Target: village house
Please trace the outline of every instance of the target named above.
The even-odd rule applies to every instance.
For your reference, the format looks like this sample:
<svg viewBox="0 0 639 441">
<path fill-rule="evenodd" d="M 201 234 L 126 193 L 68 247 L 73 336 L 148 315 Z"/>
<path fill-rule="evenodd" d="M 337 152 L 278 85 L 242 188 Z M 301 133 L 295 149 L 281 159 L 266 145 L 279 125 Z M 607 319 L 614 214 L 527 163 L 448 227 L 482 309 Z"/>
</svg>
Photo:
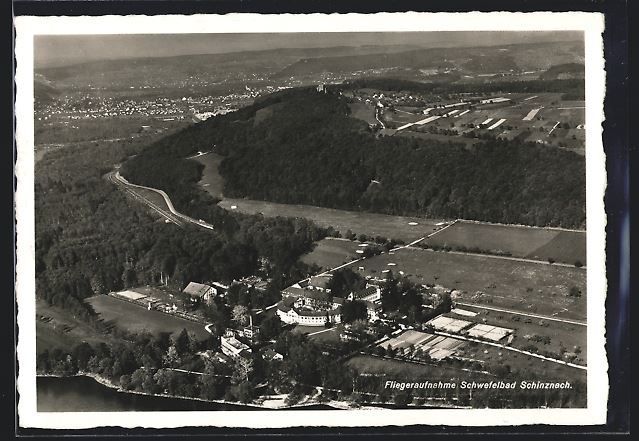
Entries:
<svg viewBox="0 0 639 441">
<path fill-rule="evenodd" d="M 208 285 L 195 282 L 190 282 L 187 286 L 183 291 L 186 295 L 190 296 L 191 301 L 199 301 L 210 302 L 217 294 L 217 290 L 214 288 Z"/>
<path fill-rule="evenodd" d="M 252 364 L 252 351 L 250 347 L 237 339 L 234 330 L 227 330 L 224 336 L 220 336 L 220 340 L 222 353 L 238 363 L 248 370 Z"/>
</svg>

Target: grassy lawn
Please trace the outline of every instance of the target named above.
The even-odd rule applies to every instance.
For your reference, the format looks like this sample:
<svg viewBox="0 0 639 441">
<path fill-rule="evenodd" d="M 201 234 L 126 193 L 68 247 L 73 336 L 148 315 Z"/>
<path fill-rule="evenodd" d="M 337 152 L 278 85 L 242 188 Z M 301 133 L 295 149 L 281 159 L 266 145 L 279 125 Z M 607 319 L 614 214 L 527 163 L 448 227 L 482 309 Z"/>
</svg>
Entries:
<svg viewBox="0 0 639 441">
<path fill-rule="evenodd" d="M 452 226 L 428 239 L 427 244 L 443 246 L 474 248 L 495 252 L 507 252 L 517 257 L 531 258 L 541 260 L 552 258 L 559 262 L 572 264 L 578 260 L 585 264 L 586 260 L 585 248 L 586 242 L 585 232 L 562 231 L 531 227 L 526 227 L 468 222 L 458 222 Z"/>
<path fill-rule="evenodd" d="M 209 335 L 202 324 L 183 319 L 178 317 L 153 310 L 150 311 L 143 307 L 129 302 L 105 295 L 98 295 L 87 299 L 87 300 L 104 321 L 131 332 L 136 332 L 147 331 L 153 334 L 158 335 L 163 332 L 178 333 L 185 329 L 190 332 L 194 332 L 197 338 L 204 340 L 209 337 Z"/>
<path fill-rule="evenodd" d="M 308 326 L 298 325 L 294 327 L 292 332 L 298 333 L 309 334 L 316 334 L 314 335 L 309 335 L 309 338 L 317 342 L 324 343 L 334 343 L 339 341 L 340 326 L 334 326 L 331 328 L 326 328 L 323 326 Z"/>
<path fill-rule="evenodd" d="M 329 269 L 352 260 L 351 258 L 359 256 L 356 250 L 361 250 L 364 248 L 357 246 L 361 243 L 354 241 L 343 240 L 332 238 L 325 238 L 315 243 L 314 249 L 300 258 L 303 262 L 309 264 L 315 264 L 319 266 L 323 269 Z"/>
<path fill-rule="evenodd" d="M 586 263 L 586 232 L 580 233 L 566 231 L 560 231 L 552 240 L 531 252 L 525 257 L 544 259 L 552 258 L 559 262 L 564 262 L 572 264 L 578 261 L 585 265 Z"/>
<path fill-rule="evenodd" d="M 392 254 L 386 253 L 363 260 L 359 265 L 364 267 L 363 274 L 380 277 L 384 276 L 382 270 L 391 269 L 396 274 L 402 271 L 418 283 L 431 283 L 462 291 L 459 301 L 483 304 L 526 312 L 583 320 L 586 316 L 586 272 L 582 269 L 554 266 L 546 264 L 521 262 L 495 258 L 408 248 L 397 251 Z M 582 293 L 582 297 L 568 297 L 568 291 L 573 286 L 578 287 Z M 395 263 L 394 267 L 387 264 Z"/>
</svg>

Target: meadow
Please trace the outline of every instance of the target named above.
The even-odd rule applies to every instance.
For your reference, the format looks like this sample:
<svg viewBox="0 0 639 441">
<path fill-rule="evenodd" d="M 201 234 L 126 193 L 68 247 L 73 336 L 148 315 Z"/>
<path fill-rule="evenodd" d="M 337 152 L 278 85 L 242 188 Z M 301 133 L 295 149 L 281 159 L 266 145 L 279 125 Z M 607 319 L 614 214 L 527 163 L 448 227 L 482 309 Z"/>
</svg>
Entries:
<svg viewBox="0 0 639 441">
<path fill-rule="evenodd" d="M 464 221 L 460 221 L 426 240 L 425 244 L 443 247 L 448 245 L 454 249 L 462 247 L 469 250 L 474 249 L 495 254 L 502 254 L 507 253 L 513 256 L 541 260 L 553 259 L 558 262 L 573 264 L 578 261 L 585 265 L 586 261 L 586 236 L 585 231 L 571 231 L 530 227 L 526 226 L 502 225 Z"/>
<path fill-rule="evenodd" d="M 387 238 L 400 240 L 408 242 L 432 233 L 441 220 L 399 216 L 395 216 L 364 212 L 351 211 L 304 205 L 283 204 L 245 199 L 224 199 L 218 205 L 227 210 L 236 210 L 240 212 L 251 214 L 262 214 L 268 217 L 273 217 L 277 216 L 306 218 L 323 227 L 331 226 L 343 235 L 349 230 L 358 235 L 363 234 L 374 237 L 379 235 Z M 415 221 L 418 225 L 408 225 Z"/>
<path fill-rule="evenodd" d="M 301 261 L 310 265 L 317 265 L 324 270 L 338 266 L 351 260 L 352 258 L 361 257 L 356 251 L 363 249 L 358 242 L 347 240 L 332 238 L 325 238 L 315 243 L 314 247 L 312 251 L 302 256 Z"/>
<path fill-rule="evenodd" d="M 207 339 L 210 335 L 204 328 L 203 324 L 184 319 L 168 314 L 153 310 L 149 310 L 133 303 L 105 295 L 92 296 L 86 300 L 100 316 L 103 321 L 130 332 L 138 332 L 147 331 L 155 335 L 167 332 L 173 334 L 177 334 L 184 329 L 195 334 L 197 338 L 203 340 Z"/>
</svg>

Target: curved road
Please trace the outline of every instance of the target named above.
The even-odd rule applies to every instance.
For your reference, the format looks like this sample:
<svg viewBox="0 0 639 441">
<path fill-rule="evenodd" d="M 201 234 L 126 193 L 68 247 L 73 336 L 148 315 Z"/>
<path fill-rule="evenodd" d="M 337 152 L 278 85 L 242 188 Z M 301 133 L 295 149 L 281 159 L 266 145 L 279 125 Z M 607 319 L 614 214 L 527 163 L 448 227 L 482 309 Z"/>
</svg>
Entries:
<svg viewBox="0 0 639 441">
<path fill-rule="evenodd" d="M 116 181 L 123 186 L 128 187 L 139 188 L 155 192 L 161 195 L 165 201 L 171 213 L 182 221 L 193 224 L 206 229 L 212 230 L 216 229 L 210 224 L 201 220 L 197 220 L 177 211 L 173 205 L 168 195 L 164 191 L 150 187 L 140 185 L 131 183 L 120 175 L 119 171 L 109 173 L 109 179 L 114 182 Z M 150 201 L 140 195 L 136 195 L 143 199 L 146 203 L 162 213 L 163 210 L 158 207 Z M 169 218 L 172 222 L 176 223 L 174 220 Z"/>
</svg>

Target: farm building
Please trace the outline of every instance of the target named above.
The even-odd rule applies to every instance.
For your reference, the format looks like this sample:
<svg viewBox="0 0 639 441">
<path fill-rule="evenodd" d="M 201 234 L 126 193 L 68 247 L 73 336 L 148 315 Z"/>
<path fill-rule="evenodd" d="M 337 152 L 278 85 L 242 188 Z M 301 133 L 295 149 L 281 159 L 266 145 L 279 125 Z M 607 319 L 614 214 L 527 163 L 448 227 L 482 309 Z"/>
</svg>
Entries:
<svg viewBox="0 0 639 441">
<path fill-rule="evenodd" d="M 189 295 L 192 301 L 196 301 L 201 300 L 208 302 L 217 294 L 217 290 L 214 288 L 208 285 L 195 282 L 190 282 L 187 286 L 183 291 L 185 294 Z"/>
</svg>

